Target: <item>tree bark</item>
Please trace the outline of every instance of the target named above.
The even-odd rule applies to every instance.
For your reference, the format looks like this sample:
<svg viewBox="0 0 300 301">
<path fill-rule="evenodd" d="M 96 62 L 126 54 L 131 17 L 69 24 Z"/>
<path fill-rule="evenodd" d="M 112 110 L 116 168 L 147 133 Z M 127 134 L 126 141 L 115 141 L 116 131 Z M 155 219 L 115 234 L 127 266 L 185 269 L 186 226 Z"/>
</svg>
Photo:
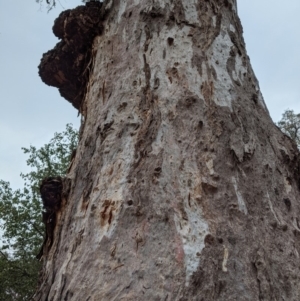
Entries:
<svg viewBox="0 0 300 301">
<path fill-rule="evenodd" d="M 269 115 L 247 55 L 235 1 L 231 0 L 110 0 L 103 3 L 102 10 L 105 14 L 103 33 L 95 38 L 92 53 L 94 62 L 82 108 L 81 138 L 73 163 L 64 185 L 65 192 L 60 210 L 56 215 L 56 225 L 53 244 L 44 261 L 40 284 L 34 300 L 170 300 L 239 300 L 300 300 L 300 253 L 299 154 L 296 145 L 275 126 Z"/>
</svg>

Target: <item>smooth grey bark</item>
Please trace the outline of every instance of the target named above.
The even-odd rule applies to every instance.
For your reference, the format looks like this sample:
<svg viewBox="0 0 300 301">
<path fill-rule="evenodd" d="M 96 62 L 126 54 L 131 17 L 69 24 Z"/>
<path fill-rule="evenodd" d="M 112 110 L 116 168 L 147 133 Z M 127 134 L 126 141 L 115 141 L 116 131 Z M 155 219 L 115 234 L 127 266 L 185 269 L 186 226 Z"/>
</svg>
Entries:
<svg viewBox="0 0 300 301">
<path fill-rule="evenodd" d="M 49 254 L 45 257 L 40 286 L 34 300 L 153 300 L 299 300 L 300 285 L 299 154 L 296 145 L 274 125 L 267 110 L 245 49 L 240 21 L 236 14 L 236 2 L 216 0 L 115 0 L 105 2 L 102 8 L 106 10 L 103 34 L 95 38 L 93 49 L 94 64 L 82 109 L 83 118 L 80 142 L 69 175 L 69 193 L 64 196 L 62 209 L 58 213 L 53 245 Z"/>
</svg>

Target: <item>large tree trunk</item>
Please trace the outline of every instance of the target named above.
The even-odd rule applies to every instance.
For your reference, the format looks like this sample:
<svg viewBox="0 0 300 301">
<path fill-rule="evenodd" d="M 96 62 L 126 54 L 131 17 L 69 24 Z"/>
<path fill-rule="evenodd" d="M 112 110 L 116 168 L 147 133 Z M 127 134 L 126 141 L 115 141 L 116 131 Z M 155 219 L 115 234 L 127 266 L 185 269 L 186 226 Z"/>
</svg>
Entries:
<svg viewBox="0 0 300 301">
<path fill-rule="evenodd" d="M 64 197 L 60 210 L 57 214 L 53 245 L 44 256 L 44 266 L 40 285 L 34 300 L 201 300 L 205 301 L 214 300 L 300 300 L 300 221 L 298 152 L 294 143 L 273 124 L 263 100 L 245 48 L 235 2 L 228 0 L 110 0 L 102 6 L 104 31 L 95 38 L 91 57 L 94 63 L 87 86 L 87 91 L 80 110 L 84 116 L 82 124 L 80 142 L 69 174 L 70 190 Z"/>
</svg>

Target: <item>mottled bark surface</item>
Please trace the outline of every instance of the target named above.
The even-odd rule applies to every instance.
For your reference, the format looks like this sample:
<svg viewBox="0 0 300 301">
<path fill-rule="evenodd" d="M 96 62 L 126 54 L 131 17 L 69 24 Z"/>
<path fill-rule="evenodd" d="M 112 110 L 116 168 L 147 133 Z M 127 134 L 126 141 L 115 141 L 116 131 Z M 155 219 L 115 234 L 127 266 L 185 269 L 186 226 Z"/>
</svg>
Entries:
<svg viewBox="0 0 300 301">
<path fill-rule="evenodd" d="M 115 0 L 105 2 L 103 6 L 107 11 L 103 34 L 94 40 L 95 60 L 83 106 L 84 120 L 82 124 L 80 143 L 68 177 L 71 185 L 69 195 L 64 197 L 57 221 L 52 248 L 45 260 L 40 287 L 35 296 L 35 300 L 204 300 L 250 300 L 300 300 L 300 288 L 299 155 L 295 144 L 274 125 L 266 108 L 246 52 L 235 4 L 231 1 L 203 0 Z"/>
</svg>

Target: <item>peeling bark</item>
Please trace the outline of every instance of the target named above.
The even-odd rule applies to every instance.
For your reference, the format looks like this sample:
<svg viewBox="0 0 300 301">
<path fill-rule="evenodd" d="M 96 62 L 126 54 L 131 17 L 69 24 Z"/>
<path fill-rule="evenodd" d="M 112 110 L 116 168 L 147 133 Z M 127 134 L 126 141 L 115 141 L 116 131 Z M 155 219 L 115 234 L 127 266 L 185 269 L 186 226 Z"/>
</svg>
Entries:
<svg viewBox="0 0 300 301">
<path fill-rule="evenodd" d="M 94 39 L 94 66 L 87 85 L 87 93 L 82 104 L 84 115 L 79 146 L 69 172 L 70 192 L 63 200 L 57 219 L 52 248 L 45 259 L 41 284 L 34 298 L 38 300 L 249 300 L 299 300 L 300 251 L 299 154 L 296 145 L 273 124 L 266 107 L 246 52 L 235 1 L 223 0 L 156 0 L 113 0 L 104 2 L 102 12 L 106 13 L 103 33 Z"/>
</svg>

